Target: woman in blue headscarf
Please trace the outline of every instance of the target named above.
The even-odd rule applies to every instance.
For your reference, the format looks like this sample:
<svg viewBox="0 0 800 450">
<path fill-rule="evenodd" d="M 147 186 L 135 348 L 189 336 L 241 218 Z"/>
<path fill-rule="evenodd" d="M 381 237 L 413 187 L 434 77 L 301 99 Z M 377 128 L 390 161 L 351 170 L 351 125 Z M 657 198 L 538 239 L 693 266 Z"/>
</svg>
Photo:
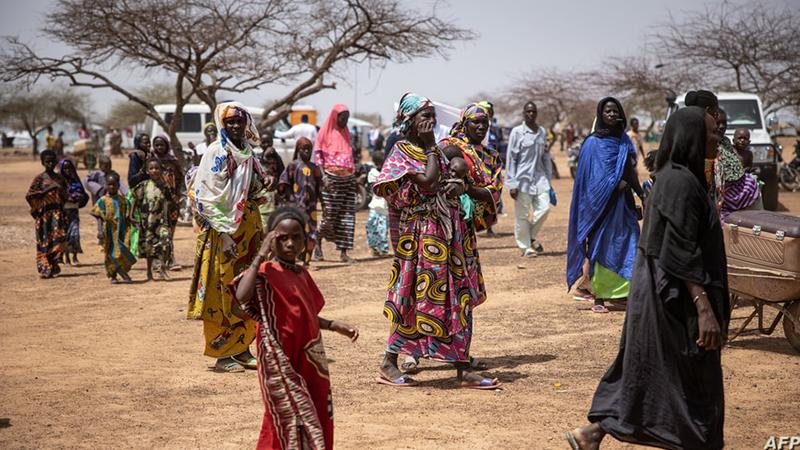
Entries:
<svg viewBox="0 0 800 450">
<path fill-rule="evenodd" d="M 637 214 L 631 190 L 635 191 L 641 198 L 645 197 L 636 174 L 636 150 L 628 136 L 624 132 L 626 118 L 620 101 L 608 96 L 598 103 L 595 130 L 583 143 L 575 179 L 569 220 L 567 266 L 567 283 L 570 288 L 583 276 L 588 276 L 595 303 L 591 311 L 602 313 L 608 312 L 603 299 L 624 299 L 628 297 L 639 232 Z M 588 274 L 584 274 L 584 263 L 588 259 Z"/>
</svg>

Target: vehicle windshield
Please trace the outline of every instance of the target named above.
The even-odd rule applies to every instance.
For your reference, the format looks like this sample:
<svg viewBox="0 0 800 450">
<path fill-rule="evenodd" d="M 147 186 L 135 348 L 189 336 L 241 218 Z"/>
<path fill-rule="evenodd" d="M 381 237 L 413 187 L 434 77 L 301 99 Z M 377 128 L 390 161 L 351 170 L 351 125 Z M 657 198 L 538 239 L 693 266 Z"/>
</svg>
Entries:
<svg viewBox="0 0 800 450">
<path fill-rule="evenodd" d="M 758 129 L 762 129 L 762 121 L 760 111 L 756 100 L 719 100 L 720 108 L 724 110 L 727 114 L 728 120 L 728 130 L 733 130 L 737 128 Z"/>
</svg>

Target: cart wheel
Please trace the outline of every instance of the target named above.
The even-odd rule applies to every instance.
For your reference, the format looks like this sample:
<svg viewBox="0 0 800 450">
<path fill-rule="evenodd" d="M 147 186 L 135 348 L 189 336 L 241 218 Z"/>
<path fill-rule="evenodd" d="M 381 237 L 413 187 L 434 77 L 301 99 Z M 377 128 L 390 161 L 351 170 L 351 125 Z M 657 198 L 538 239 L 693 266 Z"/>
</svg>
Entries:
<svg viewBox="0 0 800 450">
<path fill-rule="evenodd" d="M 786 307 L 788 314 L 785 314 L 783 321 L 784 332 L 787 339 L 794 348 L 800 353 L 800 301 L 795 301 Z M 795 320 L 794 322 L 789 318 L 790 314 Z"/>
</svg>

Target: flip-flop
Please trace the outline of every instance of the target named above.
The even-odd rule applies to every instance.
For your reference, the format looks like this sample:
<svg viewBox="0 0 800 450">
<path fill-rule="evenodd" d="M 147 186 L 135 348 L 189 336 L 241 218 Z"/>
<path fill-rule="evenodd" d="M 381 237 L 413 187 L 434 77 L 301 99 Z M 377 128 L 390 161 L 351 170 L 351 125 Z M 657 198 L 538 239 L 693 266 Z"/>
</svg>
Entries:
<svg viewBox="0 0 800 450">
<path fill-rule="evenodd" d="M 567 441 L 571 447 L 572 450 L 582 450 L 578 444 L 572 432 L 567 431 L 569 432 L 565 432 L 564 436 Z"/>
<path fill-rule="evenodd" d="M 237 362 L 231 359 L 230 361 L 222 365 L 221 367 L 215 364 L 212 371 L 219 373 L 237 373 L 244 372 L 245 368 Z"/>
<path fill-rule="evenodd" d="M 469 389 L 484 390 L 492 390 L 501 389 L 502 383 L 497 379 L 483 378 L 479 384 L 465 383 L 462 381 L 459 388 Z"/>
<path fill-rule="evenodd" d="M 609 312 L 608 308 L 603 305 L 593 305 L 591 309 L 592 313 L 598 313 L 602 314 L 609 313 Z"/>
<path fill-rule="evenodd" d="M 418 386 L 418 383 L 410 377 L 406 375 L 403 375 L 392 381 L 381 375 L 375 379 L 380 384 L 382 384 L 391 386 L 401 388 L 413 387 Z"/>
</svg>

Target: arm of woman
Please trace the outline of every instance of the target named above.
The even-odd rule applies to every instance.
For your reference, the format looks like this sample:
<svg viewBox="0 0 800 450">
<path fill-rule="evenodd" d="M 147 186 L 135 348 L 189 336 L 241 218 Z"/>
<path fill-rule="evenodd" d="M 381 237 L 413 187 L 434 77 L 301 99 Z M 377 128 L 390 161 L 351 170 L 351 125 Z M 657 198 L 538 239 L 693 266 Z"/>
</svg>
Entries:
<svg viewBox="0 0 800 450">
<path fill-rule="evenodd" d="M 718 348 L 722 345 L 723 341 L 719 324 L 713 311 L 706 293 L 702 285 L 686 280 L 685 284 L 693 300 L 698 316 L 698 338 L 695 344 L 708 350 L 713 350 Z"/>
<path fill-rule="evenodd" d="M 435 146 L 424 149 L 427 157 L 426 167 L 424 173 L 416 173 L 411 176 L 411 180 L 420 187 L 426 191 L 431 192 L 438 190 L 439 185 L 438 180 L 440 172 L 439 163 Z"/>
</svg>

